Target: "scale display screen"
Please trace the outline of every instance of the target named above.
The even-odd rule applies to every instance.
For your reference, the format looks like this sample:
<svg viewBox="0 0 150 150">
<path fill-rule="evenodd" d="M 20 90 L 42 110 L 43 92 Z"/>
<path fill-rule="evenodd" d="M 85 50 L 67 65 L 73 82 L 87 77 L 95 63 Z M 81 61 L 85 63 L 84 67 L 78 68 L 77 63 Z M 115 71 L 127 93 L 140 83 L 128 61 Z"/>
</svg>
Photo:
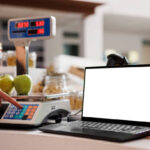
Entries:
<svg viewBox="0 0 150 150">
<path fill-rule="evenodd" d="M 48 36 L 46 37 L 50 36 L 51 30 L 50 32 L 51 28 L 51 18 L 32 18 L 34 19 L 16 20 L 11 20 L 9 24 L 9 36 L 11 39 L 20 38 L 32 38 L 43 37 Z"/>
</svg>

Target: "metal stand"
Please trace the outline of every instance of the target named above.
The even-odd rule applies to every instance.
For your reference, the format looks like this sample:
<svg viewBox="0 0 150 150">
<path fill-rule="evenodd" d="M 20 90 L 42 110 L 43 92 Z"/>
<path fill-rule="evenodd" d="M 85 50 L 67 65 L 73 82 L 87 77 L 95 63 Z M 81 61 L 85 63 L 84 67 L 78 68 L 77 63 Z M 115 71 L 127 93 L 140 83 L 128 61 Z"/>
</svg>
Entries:
<svg viewBox="0 0 150 150">
<path fill-rule="evenodd" d="M 24 46 L 26 47 L 22 46 L 16 46 L 16 67 L 17 75 L 28 74 L 28 69 L 29 55 L 29 46 Z"/>
</svg>

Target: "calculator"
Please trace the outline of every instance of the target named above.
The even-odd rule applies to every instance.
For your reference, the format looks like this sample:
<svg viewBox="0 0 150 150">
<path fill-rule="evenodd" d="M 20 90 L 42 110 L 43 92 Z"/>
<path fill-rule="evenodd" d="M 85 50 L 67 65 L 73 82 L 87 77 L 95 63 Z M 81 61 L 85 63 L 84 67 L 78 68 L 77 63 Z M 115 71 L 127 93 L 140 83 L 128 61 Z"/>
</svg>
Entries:
<svg viewBox="0 0 150 150">
<path fill-rule="evenodd" d="M 65 99 L 61 100 L 54 100 L 46 102 L 32 102 L 22 101 L 18 102 L 24 107 L 21 109 L 18 108 L 12 104 L 4 102 L 0 108 L 0 124 L 12 124 L 23 125 L 27 125 L 38 126 L 45 122 L 48 117 L 55 112 L 61 112 L 57 110 L 63 110 L 69 112 L 70 112 L 70 106 L 69 101 L 68 99 Z"/>
</svg>

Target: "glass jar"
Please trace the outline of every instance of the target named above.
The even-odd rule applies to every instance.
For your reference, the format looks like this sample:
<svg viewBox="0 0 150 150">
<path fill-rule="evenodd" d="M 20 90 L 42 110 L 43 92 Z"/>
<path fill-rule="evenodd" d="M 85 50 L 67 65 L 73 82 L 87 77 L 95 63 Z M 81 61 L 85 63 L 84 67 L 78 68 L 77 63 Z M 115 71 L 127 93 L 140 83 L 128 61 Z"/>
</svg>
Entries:
<svg viewBox="0 0 150 150">
<path fill-rule="evenodd" d="M 3 54 L 2 47 L 2 43 L 0 43 L 0 66 L 3 66 Z"/>
<path fill-rule="evenodd" d="M 55 74 L 47 76 L 45 78 L 45 86 L 43 90 L 43 93 L 47 95 L 51 94 L 55 94 L 67 92 L 67 79 L 66 74 Z"/>
<path fill-rule="evenodd" d="M 0 51 L 0 66 L 3 66 L 3 54 L 1 48 Z"/>
<path fill-rule="evenodd" d="M 7 59 L 7 65 L 10 66 L 16 66 L 16 55 L 15 51 L 7 51 L 7 57 L 6 55 Z"/>
<path fill-rule="evenodd" d="M 82 109 L 82 104 L 83 94 L 84 93 L 80 92 L 75 91 L 77 92 L 70 92 L 70 96 L 68 98 L 70 101 L 70 106 L 71 110 L 77 110 Z"/>
<path fill-rule="evenodd" d="M 35 68 L 36 67 L 36 63 L 37 55 L 35 52 L 31 52 L 30 54 L 29 52 L 29 67 L 31 67 Z"/>
<path fill-rule="evenodd" d="M 7 52 L 3 52 L 3 66 L 7 66 Z"/>
<path fill-rule="evenodd" d="M 16 66 L 16 52 L 14 51 L 7 51 L 7 57 L 6 55 L 7 59 L 7 65 L 10 66 Z M 36 62 L 37 56 L 35 52 L 31 52 L 30 54 L 29 52 L 29 67 L 31 67 L 35 68 L 36 66 Z"/>
<path fill-rule="evenodd" d="M 75 100 L 75 104 L 74 108 L 75 110 L 82 109 L 83 97 L 82 92 L 78 92 L 76 97 Z"/>
</svg>

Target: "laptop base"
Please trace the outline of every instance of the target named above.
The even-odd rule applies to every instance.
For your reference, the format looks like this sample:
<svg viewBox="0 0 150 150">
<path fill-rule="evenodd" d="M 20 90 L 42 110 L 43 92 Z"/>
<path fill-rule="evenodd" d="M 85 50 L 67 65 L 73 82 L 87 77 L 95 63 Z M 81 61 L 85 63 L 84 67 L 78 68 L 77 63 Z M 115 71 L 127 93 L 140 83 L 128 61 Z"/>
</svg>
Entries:
<svg viewBox="0 0 150 150">
<path fill-rule="evenodd" d="M 133 140 L 145 137 L 149 135 L 150 131 L 138 134 L 133 134 L 117 132 L 108 131 L 100 130 L 86 129 L 71 125 L 68 123 L 61 123 L 59 124 L 47 125 L 39 128 L 39 130 L 43 131 L 43 132 L 56 134 L 65 135 L 80 137 L 95 139 L 111 141 L 118 142 L 124 142 Z"/>
</svg>

